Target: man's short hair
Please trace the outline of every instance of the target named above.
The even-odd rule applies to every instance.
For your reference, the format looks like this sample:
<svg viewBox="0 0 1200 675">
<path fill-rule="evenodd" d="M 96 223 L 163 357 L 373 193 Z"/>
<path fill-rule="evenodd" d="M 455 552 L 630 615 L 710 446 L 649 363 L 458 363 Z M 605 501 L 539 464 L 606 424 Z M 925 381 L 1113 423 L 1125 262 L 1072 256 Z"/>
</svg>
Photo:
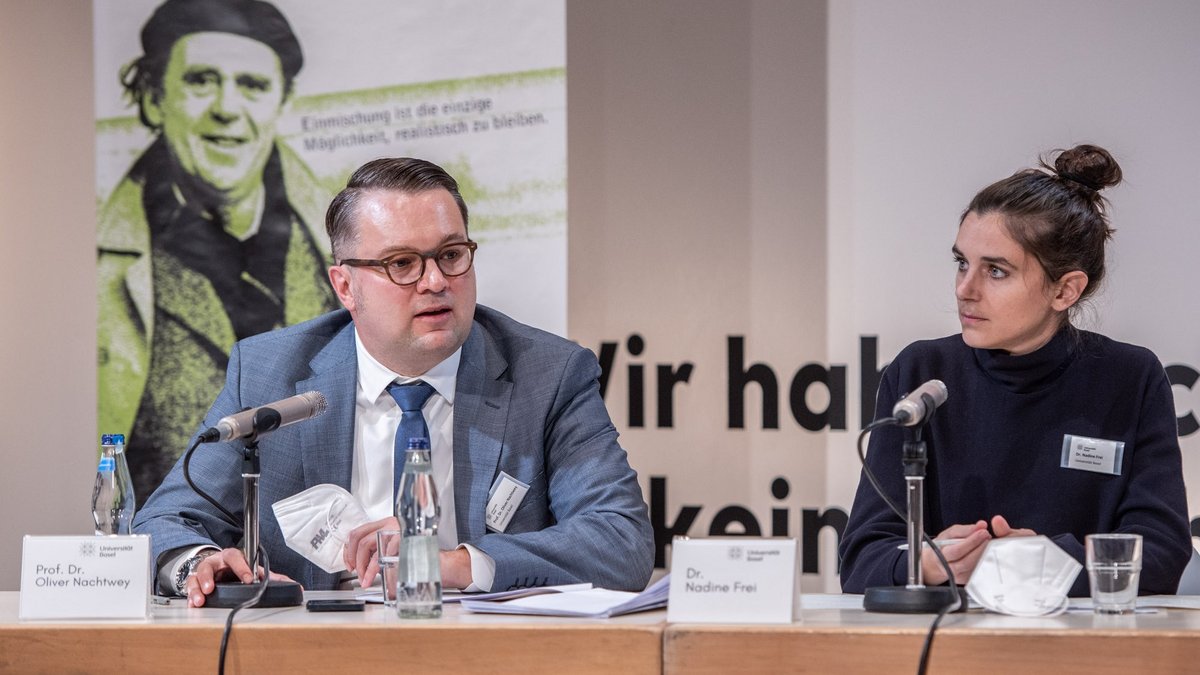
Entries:
<svg viewBox="0 0 1200 675">
<path fill-rule="evenodd" d="M 140 118 L 147 127 L 153 127 L 142 108 L 144 98 L 148 93 L 158 99 L 162 94 L 164 73 L 175 43 L 187 35 L 204 32 L 228 33 L 253 39 L 271 48 L 278 56 L 284 81 L 284 98 L 290 94 L 294 78 L 303 66 L 303 55 L 299 42 L 286 18 L 273 4 L 260 0 L 167 0 L 154 11 L 141 30 L 142 55 L 122 69 L 120 78 L 129 98 L 138 105 Z"/>
<path fill-rule="evenodd" d="M 346 186 L 333 199 L 326 213 L 326 229 L 330 239 L 333 257 L 335 262 L 341 259 L 346 250 L 357 240 L 357 229 L 354 222 L 360 197 L 364 193 L 375 190 L 394 191 L 411 194 L 433 190 L 443 189 L 449 192 L 458 206 L 465 228 L 468 223 L 468 209 L 460 193 L 457 181 L 439 166 L 426 160 L 411 158 L 381 158 L 366 163 L 351 175 Z"/>
</svg>

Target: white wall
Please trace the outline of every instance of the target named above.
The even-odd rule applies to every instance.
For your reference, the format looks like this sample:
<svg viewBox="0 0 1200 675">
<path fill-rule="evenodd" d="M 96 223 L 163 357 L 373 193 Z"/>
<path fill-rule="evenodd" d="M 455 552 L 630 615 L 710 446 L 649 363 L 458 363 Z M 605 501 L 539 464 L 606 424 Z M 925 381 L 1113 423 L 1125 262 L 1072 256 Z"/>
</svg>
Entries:
<svg viewBox="0 0 1200 675">
<path fill-rule="evenodd" d="M 0 0 L 0 247 L 6 258 L 0 269 L 0 369 L 3 385 L 0 389 L 0 458 L 3 462 L 0 518 L 0 590 L 18 589 L 21 540 L 23 534 L 90 534 L 90 498 L 96 452 L 96 377 L 95 206 L 93 198 L 93 149 L 90 3 L 76 0 Z"/>
<path fill-rule="evenodd" d="M 800 429 L 787 405 L 791 377 L 805 363 L 824 360 L 825 284 L 824 204 L 825 104 L 825 11 L 823 3 L 729 2 L 722 0 L 661 0 L 654 2 L 568 2 L 569 222 L 569 335 L 595 351 L 606 341 L 618 347 L 605 399 L 643 484 L 656 524 L 675 523 L 684 506 L 701 508 L 689 534 L 706 535 L 718 510 L 736 505 L 751 510 L 763 533 L 770 533 L 773 509 L 788 511 L 790 535 L 797 535 L 801 508 L 825 505 L 823 436 Z M 778 429 L 762 429 L 763 398 L 756 384 L 745 388 L 745 428 L 730 429 L 727 408 L 727 337 L 744 339 L 746 366 L 757 361 L 773 368 L 779 386 Z M 658 367 L 678 368 L 691 364 L 691 380 L 674 388 L 672 426 L 658 426 Z M 630 390 L 639 368 L 644 376 L 645 425 L 635 426 L 629 412 Z M 666 500 L 654 499 L 649 482 L 666 476 Z M 770 488 L 777 477 L 789 482 L 789 494 L 777 500 Z M 631 335 L 641 336 L 645 349 L 636 355 L 627 346 Z M 816 386 L 816 409 L 825 390 Z"/>
<path fill-rule="evenodd" d="M 831 360 L 854 359 L 856 335 L 879 334 L 881 363 L 912 340 L 959 332 L 954 310 L 952 245 L 960 213 L 979 188 L 1035 163 L 1039 153 L 1088 141 L 1110 149 L 1122 165 L 1127 182 L 1107 192 L 1117 233 L 1109 249 L 1109 276 L 1082 324 L 1118 339 L 1148 346 L 1165 362 L 1200 368 L 1200 307 L 1197 301 L 1198 215 L 1193 205 L 1200 145 L 1200 40 L 1200 5 L 1187 1 L 1101 2 L 1086 0 L 983 2 L 861 0 L 830 3 L 830 319 L 828 327 Z M 1192 515 L 1200 512 L 1200 433 L 1182 440 Z M 830 462 L 829 482 L 832 499 L 847 502 L 857 481 L 857 466 Z M 1200 411 L 1200 392 L 1176 387 L 1177 412 Z M 831 452 L 848 452 L 852 441 L 847 434 L 830 436 Z"/>
</svg>

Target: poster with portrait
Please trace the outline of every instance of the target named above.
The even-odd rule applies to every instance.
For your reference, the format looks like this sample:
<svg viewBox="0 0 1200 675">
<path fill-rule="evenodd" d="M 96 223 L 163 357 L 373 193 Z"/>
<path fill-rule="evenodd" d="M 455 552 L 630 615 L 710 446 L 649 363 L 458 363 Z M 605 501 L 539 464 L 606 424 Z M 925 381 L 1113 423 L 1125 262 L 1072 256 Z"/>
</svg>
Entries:
<svg viewBox="0 0 1200 675">
<path fill-rule="evenodd" d="M 562 1 L 526 0 L 497 4 L 467 0 L 433 3 L 352 0 L 334 5 L 296 0 L 94 0 L 97 240 L 100 315 L 98 325 L 99 432 L 124 433 L 139 502 L 145 499 L 179 457 L 223 383 L 229 352 L 236 340 L 314 317 L 339 307 L 326 278 L 329 250 L 324 228 L 324 209 L 355 167 L 383 156 L 415 156 L 438 163 L 457 179 L 471 212 L 469 234 L 478 244 L 479 301 L 533 325 L 561 334 L 566 330 L 566 182 L 565 11 Z"/>
</svg>

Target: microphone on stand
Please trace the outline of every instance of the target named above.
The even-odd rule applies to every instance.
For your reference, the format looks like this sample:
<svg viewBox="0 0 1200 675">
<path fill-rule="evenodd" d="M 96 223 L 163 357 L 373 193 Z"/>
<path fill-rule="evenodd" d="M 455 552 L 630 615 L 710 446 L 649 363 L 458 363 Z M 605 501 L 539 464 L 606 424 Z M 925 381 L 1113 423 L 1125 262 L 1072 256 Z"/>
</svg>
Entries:
<svg viewBox="0 0 1200 675">
<path fill-rule="evenodd" d="M 904 513 L 888 497 L 880 487 L 864 460 L 864 470 L 883 499 L 906 523 L 908 546 L 908 574 L 906 586 L 867 588 L 864 597 L 864 608 L 868 611 L 894 613 L 940 613 L 953 606 L 957 599 L 959 611 L 965 610 L 967 604 L 961 590 L 938 587 L 926 587 L 923 582 L 921 564 L 922 542 L 925 538 L 924 527 L 924 490 L 925 470 L 928 459 L 925 442 L 921 438 L 921 430 L 939 406 L 948 400 L 948 391 L 944 383 L 936 378 L 924 383 L 896 403 L 892 411 L 892 417 L 878 420 L 864 431 L 889 423 L 912 428 L 909 437 L 903 444 L 902 464 L 905 478 L 907 508 Z M 862 436 L 859 437 L 860 457 Z"/>
<path fill-rule="evenodd" d="M 941 380 L 933 379 L 926 382 L 903 398 L 895 404 L 892 414 L 899 422 L 901 426 L 914 426 L 920 424 L 936 410 L 940 405 L 944 404 L 948 397 L 948 391 L 945 384 Z"/>
<path fill-rule="evenodd" d="M 324 413 L 327 408 L 327 400 L 319 391 L 310 391 L 269 404 L 249 409 L 221 418 L 215 426 L 209 428 L 200 434 L 199 441 L 204 443 L 229 441 L 254 435 L 261 436 L 288 425 L 316 417 Z"/>
<path fill-rule="evenodd" d="M 327 410 L 327 400 L 319 391 L 310 391 L 269 404 L 249 409 L 221 418 L 216 425 L 203 431 L 188 451 L 184 464 L 185 479 L 194 490 L 224 513 L 231 515 L 228 510 L 193 484 L 187 470 L 191 452 L 202 443 L 240 440 L 242 444 L 243 512 L 243 554 L 251 569 L 257 571 L 259 560 L 259 489 L 260 465 L 258 442 L 260 438 L 282 427 L 319 416 Z M 206 607 L 233 608 L 242 606 L 273 607 L 299 606 L 303 600 L 303 590 L 297 582 L 267 579 L 269 571 L 264 564 L 264 578 L 257 584 L 243 584 L 239 582 L 218 582 L 206 601 Z"/>
</svg>

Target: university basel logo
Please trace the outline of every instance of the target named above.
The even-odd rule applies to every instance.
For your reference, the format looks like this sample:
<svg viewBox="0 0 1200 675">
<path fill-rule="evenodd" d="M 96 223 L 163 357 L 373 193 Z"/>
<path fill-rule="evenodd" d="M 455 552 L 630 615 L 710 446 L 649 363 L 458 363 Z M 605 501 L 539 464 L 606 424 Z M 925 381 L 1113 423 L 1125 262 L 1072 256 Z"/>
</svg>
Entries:
<svg viewBox="0 0 1200 675">
<path fill-rule="evenodd" d="M 83 557 L 94 557 L 96 554 L 96 547 L 94 542 L 85 542 L 80 545 L 79 553 Z"/>
<path fill-rule="evenodd" d="M 731 546 L 728 550 L 728 556 L 730 560 L 736 561 L 740 561 L 744 556 L 744 551 L 743 547 L 739 546 Z"/>
</svg>

